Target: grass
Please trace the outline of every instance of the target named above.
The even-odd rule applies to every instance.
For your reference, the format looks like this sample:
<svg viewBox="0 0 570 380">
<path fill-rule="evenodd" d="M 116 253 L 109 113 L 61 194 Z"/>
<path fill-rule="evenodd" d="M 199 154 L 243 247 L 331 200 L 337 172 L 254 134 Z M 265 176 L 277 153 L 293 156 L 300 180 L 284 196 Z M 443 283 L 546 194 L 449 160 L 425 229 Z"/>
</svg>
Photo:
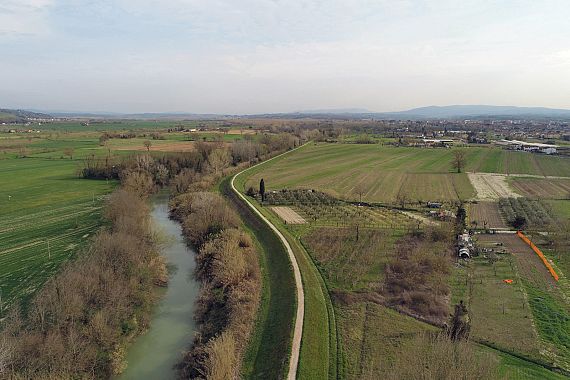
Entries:
<svg viewBox="0 0 570 380">
<path fill-rule="evenodd" d="M 499 378 L 504 379 L 529 380 L 539 379 L 550 380 L 558 380 L 567 379 L 567 377 L 561 374 L 552 371 L 542 366 L 532 362 L 486 346 L 479 345 L 477 346 L 480 351 L 493 355 L 498 362 L 498 374 Z"/>
<path fill-rule="evenodd" d="M 360 291 L 375 290 L 383 280 L 384 268 L 390 257 L 396 239 L 402 234 L 396 234 L 386 231 L 374 229 L 363 230 L 359 232 L 359 240 L 356 242 L 356 230 L 349 228 L 311 228 L 302 239 L 324 274 L 331 291 Z"/>
<path fill-rule="evenodd" d="M 542 337 L 549 346 L 553 346 L 555 356 L 554 360 L 566 368 L 570 368 L 570 315 L 568 307 L 554 297 L 548 292 L 538 288 L 525 281 L 526 289 L 529 297 L 529 301 L 540 336 Z"/>
<path fill-rule="evenodd" d="M 336 310 L 338 317 L 340 336 L 345 347 L 344 353 L 345 357 L 345 373 L 346 379 L 381 378 L 391 369 L 391 365 L 399 351 L 401 345 L 410 340 L 417 334 L 424 331 L 436 331 L 436 328 L 380 305 L 370 302 L 357 302 L 346 305 L 337 305 Z"/>
<path fill-rule="evenodd" d="M 570 200 L 549 200 L 545 202 L 551 206 L 551 211 L 556 217 L 566 219 L 570 219 Z"/>
<path fill-rule="evenodd" d="M 531 311 L 526 301 L 522 286 L 518 277 L 514 260 L 507 255 L 501 255 L 493 266 L 489 261 L 481 257 L 474 258 L 463 266 L 457 268 L 452 281 L 452 304 L 458 303 L 461 299 L 467 303 L 471 319 L 473 336 L 478 339 L 489 342 L 497 346 L 513 351 L 521 352 L 534 357 L 540 357 L 538 336 L 533 326 Z M 509 285 L 503 282 L 504 279 L 513 279 L 514 283 Z"/>
<path fill-rule="evenodd" d="M 26 158 L 0 160 L 0 207 L 2 211 L 0 218 L 0 281 L 4 308 L 15 302 L 26 299 L 60 268 L 61 264 L 73 257 L 77 251 L 87 243 L 89 236 L 101 225 L 101 211 L 104 195 L 110 192 L 114 186 L 112 182 L 81 180 L 75 174 L 76 162 L 69 160 L 50 160 Z"/>
</svg>

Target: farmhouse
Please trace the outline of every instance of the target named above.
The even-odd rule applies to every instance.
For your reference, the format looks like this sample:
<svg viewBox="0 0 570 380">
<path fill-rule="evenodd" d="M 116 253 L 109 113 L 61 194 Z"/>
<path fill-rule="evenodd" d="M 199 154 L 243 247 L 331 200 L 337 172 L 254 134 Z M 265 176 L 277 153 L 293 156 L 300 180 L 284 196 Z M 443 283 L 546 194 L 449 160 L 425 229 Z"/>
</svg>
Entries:
<svg viewBox="0 0 570 380">
<path fill-rule="evenodd" d="M 450 139 L 425 139 L 425 137 L 422 141 L 425 146 L 447 147 L 454 144 L 454 140 Z"/>
<path fill-rule="evenodd" d="M 523 141 L 515 140 L 507 140 L 503 139 L 495 142 L 496 144 L 507 148 L 513 150 L 520 150 L 532 152 L 537 152 L 547 154 L 556 154 L 558 146 L 557 145 L 538 143 L 531 143 Z"/>
<path fill-rule="evenodd" d="M 474 249 L 473 242 L 469 234 L 470 233 L 464 233 L 458 236 L 458 256 L 461 258 L 470 258 L 472 253 Z"/>
</svg>

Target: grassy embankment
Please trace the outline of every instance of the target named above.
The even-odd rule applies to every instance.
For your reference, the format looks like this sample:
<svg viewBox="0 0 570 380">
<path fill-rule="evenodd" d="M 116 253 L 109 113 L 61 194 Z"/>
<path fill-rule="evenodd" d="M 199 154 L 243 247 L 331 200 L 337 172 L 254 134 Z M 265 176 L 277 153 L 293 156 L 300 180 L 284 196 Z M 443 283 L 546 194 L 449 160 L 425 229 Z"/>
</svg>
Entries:
<svg viewBox="0 0 570 380">
<path fill-rule="evenodd" d="M 267 225 L 256 216 L 248 206 L 243 203 L 231 189 L 230 182 L 232 177 L 228 177 L 221 182 L 220 191 L 228 198 L 240 215 L 245 227 L 255 239 L 261 269 L 263 284 L 263 292 L 254 335 L 251 340 L 243 365 L 243 374 L 245 378 L 278 378 L 285 376 L 289 359 L 288 355 L 290 351 L 296 304 L 295 287 L 291 264 L 288 259 L 287 253 L 279 239 Z"/>
<path fill-rule="evenodd" d="M 325 285 L 317 269 L 309 256 L 295 236 L 285 229 L 281 221 L 276 218 L 259 204 L 255 203 L 258 209 L 282 232 L 289 242 L 295 254 L 301 271 L 305 295 L 305 317 L 297 377 L 301 379 L 313 379 L 336 378 L 337 350 L 336 328 L 332 308 Z M 238 191 L 244 191 L 244 185 L 247 178 L 272 163 L 278 162 L 285 157 L 281 157 L 253 168 L 237 177 L 235 183 Z"/>
</svg>

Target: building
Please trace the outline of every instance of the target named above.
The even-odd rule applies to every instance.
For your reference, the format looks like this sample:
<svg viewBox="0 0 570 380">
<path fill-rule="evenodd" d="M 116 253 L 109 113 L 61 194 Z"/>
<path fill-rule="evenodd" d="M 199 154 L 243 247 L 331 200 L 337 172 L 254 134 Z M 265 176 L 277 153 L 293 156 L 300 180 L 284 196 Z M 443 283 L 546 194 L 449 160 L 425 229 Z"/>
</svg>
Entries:
<svg viewBox="0 0 570 380">
<path fill-rule="evenodd" d="M 558 146 L 557 145 L 538 143 L 521 141 L 517 140 L 507 140 L 503 139 L 495 142 L 496 145 L 502 146 L 512 150 L 519 150 L 531 152 L 535 152 L 547 154 L 556 154 Z"/>
</svg>

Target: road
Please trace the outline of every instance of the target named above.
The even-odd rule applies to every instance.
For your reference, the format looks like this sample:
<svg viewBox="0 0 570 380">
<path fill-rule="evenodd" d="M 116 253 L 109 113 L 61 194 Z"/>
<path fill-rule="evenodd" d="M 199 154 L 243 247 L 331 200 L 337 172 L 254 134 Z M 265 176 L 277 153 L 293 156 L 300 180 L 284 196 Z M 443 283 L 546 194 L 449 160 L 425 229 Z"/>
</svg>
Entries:
<svg viewBox="0 0 570 380">
<path fill-rule="evenodd" d="M 276 234 L 284 245 L 286 249 L 293 268 L 297 297 L 297 306 L 293 338 L 291 348 L 291 352 L 287 377 L 288 380 L 294 380 L 296 377 L 299 359 L 300 348 L 303 329 L 304 311 L 304 291 L 299 267 L 296 258 L 288 241 L 278 229 L 240 192 L 235 188 L 234 181 L 237 176 L 248 170 L 296 150 L 296 149 L 283 153 L 272 158 L 250 167 L 234 175 L 231 180 L 231 188 Z"/>
</svg>

